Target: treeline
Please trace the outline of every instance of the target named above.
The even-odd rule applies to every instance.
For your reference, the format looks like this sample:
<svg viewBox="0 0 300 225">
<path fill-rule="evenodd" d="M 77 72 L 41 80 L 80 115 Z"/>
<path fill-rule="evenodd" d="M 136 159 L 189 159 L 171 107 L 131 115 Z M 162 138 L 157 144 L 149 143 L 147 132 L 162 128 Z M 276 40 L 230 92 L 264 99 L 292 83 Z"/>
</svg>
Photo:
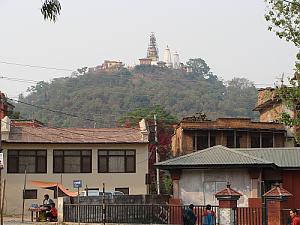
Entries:
<svg viewBox="0 0 300 225">
<path fill-rule="evenodd" d="M 130 121 L 136 121 L 142 116 L 147 117 L 147 109 L 159 108 L 159 110 L 168 112 L 168 120 L 176 121 L 185 116 L 191 116 L 198 112 L 205 112 L 210 120 L 219 117 L 249 117 L 254 118 L 258 116 L 251 110 L 254 108 L 257 96 L 257 91 L 253 83 L 243 78 L 237 78 L 225 83 L 212 73 L 210 69 L 202 59 L 193 59 L 188 62 L 195 72 L 189 73 L 182 71 L 154 66 L 140 65 L 131 70 L 123 69 L 119 71 L 109 72 L 102 71 L 92 72 L 81 70 L 69 77 L 55 79 L 50 82 L 40 82 L 30 88 L 26 97 L 20 95 L 19 101 L 31 104 L 18 103 L 15 110 L 21 112 L 21 118 L 37 119 L 49 125 L 63 127 L 106 127 L 120 125 Z"/>
</svg>

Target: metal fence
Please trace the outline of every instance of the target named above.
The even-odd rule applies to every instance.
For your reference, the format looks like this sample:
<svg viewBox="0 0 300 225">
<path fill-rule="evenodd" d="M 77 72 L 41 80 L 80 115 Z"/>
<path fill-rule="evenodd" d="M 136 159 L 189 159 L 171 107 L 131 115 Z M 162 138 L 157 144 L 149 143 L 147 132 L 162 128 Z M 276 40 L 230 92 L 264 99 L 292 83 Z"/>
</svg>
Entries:
<svg viewBox="0 0 300 225">
<path fill-rule="evenodd" d="M 80 205 L 78 208 L 78 204 L 64 204 L 64 222 L 77 222 L 79 221 L 85 223 L 125 223 L 148 224 L 154 223 L 159 224 L 183 224 L 183 212 L 187 206 L 164 205 L 146 204 L 102 204 L 96 204 Z M 197 225 L 202 225 L 202 217 L 206 206 L 195 206 L 194 211 L 197 217 Z M 218 219 L 219 209 L 217 206 L 213 206 L 212 209 L 216 214 L 215 220 L 215 224 L 218 224 Z"/>
<path fill-rule="evenodd" d="M 263 225 L 263 210 L 260 206 L 260 208 L 246 207 L 239 207 L 235 209 L 235 224 L 238 225 Z"/>
</svg>

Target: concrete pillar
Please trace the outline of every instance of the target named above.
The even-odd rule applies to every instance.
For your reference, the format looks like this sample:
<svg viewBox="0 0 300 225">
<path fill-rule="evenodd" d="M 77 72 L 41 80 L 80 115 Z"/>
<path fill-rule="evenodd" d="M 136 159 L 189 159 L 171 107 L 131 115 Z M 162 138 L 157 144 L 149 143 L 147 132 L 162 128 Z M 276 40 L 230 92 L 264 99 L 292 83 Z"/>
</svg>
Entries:
<svg viewBox="0 0 300 225">
<path fill-rule="evenodd" d="M 292 196 L 292 194 L 286 190 L 280 187 L 279 184 L 278 185 L 266 193 L 265 192 L 264 196 L 266 200 L 267 214 L 268 225 L 282 225 L 281 222 L 282 221 L 281 214 L 281 209 L 283 208 L 283 204 L 288 198 Z"/>
<path fill-rule="evenodd" d="M 219 225 L 235 225 L 235 210 L 237 207 L 237 200 L 243 195 L 231 188 L 229 183 L 226 188 L 223 190 L 215 194 L 216 197 L 219 202 Z"/>
<path fill-rule="evenodd" d="M 63 219 L 64 218 L 63 213 L 64 197 L 58 197 L 58 201 L 56 202 L 58 202 L 57 206 L 58 216 L 58 221 L 59 223 L 63 223 L 64 222 Z"/>
<path fill-rule="evenodd" d="M 175 171 L 170 171 L 171 175 L 171 178 L 173 182 L 173 198 L 178 198 L 176 199 L 180 198 L 180 187 L 179 182 L 181 174 L 181 170 L 173 170 Z"/>
</svg>

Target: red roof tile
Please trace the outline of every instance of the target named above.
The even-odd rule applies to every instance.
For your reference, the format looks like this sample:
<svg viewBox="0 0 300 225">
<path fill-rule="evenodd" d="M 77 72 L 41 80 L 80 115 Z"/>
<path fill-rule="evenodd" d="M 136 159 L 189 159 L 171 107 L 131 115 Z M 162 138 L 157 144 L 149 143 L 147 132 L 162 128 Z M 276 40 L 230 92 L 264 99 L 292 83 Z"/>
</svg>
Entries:
<svg viewBox="0 0 300 225">
<path fill-rule="evenodd" d="M 277 186 L 273 188 L 269 191 L 264 194 L 264 197 L 287 197 L 292 196 L 292 194 L 283 188 L 278 186 Z"/>
<path fill-rule="evenodd" d="M 242 196 L 242 194 L 238 192 L 231 188 L 229 184 L 228 184 L 226 188 L 225 189 L 221 191 L 216 193 L 215 195 L 216 197 L 221 196 Z"/>
</svg>

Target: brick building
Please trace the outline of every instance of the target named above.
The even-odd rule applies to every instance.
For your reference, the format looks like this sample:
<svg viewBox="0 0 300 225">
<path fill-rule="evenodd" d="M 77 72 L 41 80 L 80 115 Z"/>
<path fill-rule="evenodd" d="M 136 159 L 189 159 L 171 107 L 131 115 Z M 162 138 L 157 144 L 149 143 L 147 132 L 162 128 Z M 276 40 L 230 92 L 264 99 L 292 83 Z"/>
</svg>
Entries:
<svg viewBox="0 0 300 225">
<path fill-rule="evenodd" d="M 173 156 L 177 156 L 187 154 L 195 151 L 200 150 L 217 145 L 222 145 L 231 148 L 257 148 L 280 147 L 286 146 L 286 132 L 285 127 L 281 124 L 273 122 L 254 122 L 247 118 L 220 118 L 214 121 L 202 119 L 197 117 L 186 117 L 175 127 L 175 132 L 172 138 L 172 152 Z"/>
<path fill-rule="evenodd" d="M 284 105 L 281 100 L 276 97 L 275 89 L 273 88 L 267 87 L 269 88 L 263 88 L 258 90 L 258 97 L 256 105 L 253 111 L 258 111 L 260 115 L 260 119 L 259 117 L 260 122 L 278 122 L 280 119 L 282 113 L 287 113 L 291 115 L 291 117 L 294 117 L 295 113 Z M 294 138 L 293 137 L 293 133 L 295 132 L 295 128 L 285 127 L 287 134 L 286 146 L 295 146 Z"/>
</svg>

